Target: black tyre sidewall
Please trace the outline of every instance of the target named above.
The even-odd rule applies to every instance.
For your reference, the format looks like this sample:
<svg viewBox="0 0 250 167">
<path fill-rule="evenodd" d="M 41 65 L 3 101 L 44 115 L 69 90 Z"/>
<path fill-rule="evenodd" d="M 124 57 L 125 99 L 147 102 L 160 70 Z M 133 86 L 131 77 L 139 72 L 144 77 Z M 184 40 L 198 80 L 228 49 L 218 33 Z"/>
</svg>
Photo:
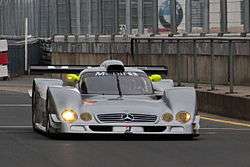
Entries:
<svg viewBox="0 0 250 167">
<path fill-rule="evenodd" d="M 35 83 L 33 80 L 32 94 L 32 126 L 34 130 L 37 130 L 36 126 L 35 123 L 36 125 L 35 118 L 35 114 L 36 102 L 35 98 L 36 94 L 35 96 L 36 92 L 35 87 Z"/>
</svg>

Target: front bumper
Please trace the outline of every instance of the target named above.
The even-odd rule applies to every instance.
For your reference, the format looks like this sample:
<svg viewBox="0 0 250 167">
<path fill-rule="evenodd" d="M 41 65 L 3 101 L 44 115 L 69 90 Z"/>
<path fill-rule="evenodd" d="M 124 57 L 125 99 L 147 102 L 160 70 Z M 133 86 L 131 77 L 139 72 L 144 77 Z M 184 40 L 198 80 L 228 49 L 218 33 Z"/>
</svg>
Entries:
<svg viewBox="0 0 250 167">
<path fill-rule="evenodd" d="M 124 123 L 119 123 L 97 124 L 69 124 L 61 122 L 55 120 L 55 117 L 52 116 L 50 120 L 52 122 L 50 123 L 51 127 L 50 131 L 55 133 L 86 134 L 135 134 L 142 135 L 140 134 L 161 135 L 191 135 L 198 136 L 199 134 L 199 125 L 200 117 L 198 116 L 197 115 L 192 123 L 182 124 L 178 123 L 174 124 L 152 124 Z"/>
</svg>

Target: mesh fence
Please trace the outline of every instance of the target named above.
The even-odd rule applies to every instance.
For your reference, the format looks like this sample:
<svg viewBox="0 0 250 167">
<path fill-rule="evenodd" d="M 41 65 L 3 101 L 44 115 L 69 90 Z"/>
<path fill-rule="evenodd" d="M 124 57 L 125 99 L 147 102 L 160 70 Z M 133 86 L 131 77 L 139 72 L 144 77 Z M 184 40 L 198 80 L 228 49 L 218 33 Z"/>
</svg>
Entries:
<svg viewBox="0 0 250 167">
<path fill-rule="evenodd" d="M 0 0 L 0 34 L 7 35 L 15 35 L 19 36 L 24 34 L 24 23 L 26 16 L 29 21 L 29 33 L 34 36 L 43 37 L 50 37 L 56 34 L 111 34 L 119 31 L 119 26 L 126 24 L 126 0 Z M 209 9 L 209 24 L 210 32 L 220 32 L 220 19 L 221 15 L 220 4 L 220 0 L 209 0 L 209 6 L 204 5 L 205 0 L 190 0 L 192 5 L 192 10 L 191 11 L 193 32 L 201 32 L 204 24 L 204 9 L 208 7 Z M 242 32 L 243 30 L 245 17 L 244 12 L 245 7 L 244 2 L 245 0 L 227 0 L 227 24 L 229 32 Z M 143 6 L 144 10 L 143 15 L 144 27 L 148 29 L 152 28 L 155 19 L 153 13 L 154 11 L 152 5 L 154 0 L 143 0 Z M 185 25 L 187 21 L 186 17 L 187 5 L 188 0 L 176 0 L 179 4 L 180 8 L 179 10 L 183 11 L 183 16 L 176 19 L 181 19 L 178 29 L 184 31 L 187 29 Z M 138 28 L 138 0 L 131 0 L 131 21 L 133 30 Z M 158 0 L 159 8 L 163 3 L 163 12 L 165 23 L 169 22 L 170 14 L 168 5 L 170 0 Z M 161 23 L 159 20 L 159 28 L 161 28 Z"/>
<path fill-rule="evenodd" d="M 125 0 L 115 0 L 0 0 L 0 34 L 7 35 L 19 36 L 24 34 L 24 26 L 25 18 L 27 17 L 29 21 L 29 33 L 34 36 L 45 37 L 49 37 L 58 34 L 110 34 L 119 31 L 119 25 L 125 24 Z M 132 0 L 132 19 L 133 27 L 137 27 L 137 0 Z M 152 0 L 145 0 L 145 10 L 148 13 L 152 13 Z M 152 23 L 152 15 L 145 14 L 145 25 L 149 27 Z"/>
</svg>

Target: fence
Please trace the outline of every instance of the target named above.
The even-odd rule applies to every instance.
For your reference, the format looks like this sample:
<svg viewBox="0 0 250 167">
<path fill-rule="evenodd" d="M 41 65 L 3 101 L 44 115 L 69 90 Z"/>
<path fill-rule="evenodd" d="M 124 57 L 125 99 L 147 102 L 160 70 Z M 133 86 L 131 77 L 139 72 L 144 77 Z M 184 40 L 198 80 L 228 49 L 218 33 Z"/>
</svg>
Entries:
<svg viewBox="0 0 250 167">
<path fill-rule="evenodd" d="M 156 32 L 168 33 L 171 29 L 174 34 L 176 30 L 180 33 L 187 32 L 187 33 L 210 32 L 250 32 L 250 5 L 249 0 L 0 0 L 0 34 L 9 35 L 15 35 L 19 36 L 24 34 L 24 19 L 28 16 L 30 34 L 34 36 L 45 37 L 51 37 L 56 34 L 110 34 L 119 32 L 119 26 L 126 25 L 124 28 L 129 33 L 138 33 L 142 34 L 146 32 L 151 33 Z M 176 10 L 170 10 L 176 8 Z"/>
<path fill-rule="evenodd" d="M 166 58 L 166 55 L 175 55 L 173 59 L 174 65 L 168 62 L 168 66 L 176 69 L 174 77 L 180 87 L 181 82 L 194 82 L 194 85 L 197 89 L 200 79 L 199 81 L 199 76 L 205 78 L 204 80 L 210 80 L 211 90 L 215 90 L 215 79 L 219 77 L 223 77 L 226 85 L 228 79 L 230 88 L 229 92 L 234 94 L 235 74 L 237 73 L 238 84 L 243 77 L 246 84 L 250 84 L 250 75 L 249 71 L 250 57 L 249 53 L 250 43 L 250 37 L 168 37 L 166 38 L 132 38 L 132 48 L 131 53 L 134 58 L 135 56 L 135 63 L 139 65 L 140 57 L 151 55 L 155 55 L 154 59 L 159 58 L 159 55 Z M 183 68 L 186 68 L 186 75 L 191 75 L 193 76 L 191 80 L 188 78 L 186 81 L 183 76 L 184 73 Z M 161 58 L 161 61 L 165 62 L 170 59 Z M 221 70 L 221 66 L 225 66 L 224 70 Z M 153 49 L 152 49 L 154 45 L 158 46 Z M 219 61 L 219 55 L 222 58 Z M 187 65 L 183 64 L 187 63 Z"/>
<path fill-rule="evenodd" d="M 119 31 L 119 25 L 123 25 L 126 24 L 126 0 L 0 0 L 0 34 L 7 35 L 14 35 L 19 36 L 24 34 L 24 26 L 25 18 L 27 17 L 29 21 L 29 33 L 34 36 L 39 37 L 51 37 L 57 34 L 108 34 L 117 33 Z M 154 17 L 152 14 L 152 3 L 156 0 L 145 0 L 143 7 L 147 14 L 144 15 L 145 20 L 144 24 L 146 28 L 152 27 Z M 137 27 L 137 0 L 132 0 L 130 8 L 131 8 L 131 29 Z"/>
<path fill-rule="evenodd" d="M 139 38 L 116 36 L 69 36 L 65 38 L 65 36 L 56 36 L 52 45 L 52 64 L 74 64 L 78 65 L 91 64 L 98 64 L 107 59 L 121 59 L 125 64 L 152 65 L 167 65 L 169 68 L 169 77 L 175 79 L 179 84 L 182 82 L 194 82 L 196 87 L 200 83 L 211 83 L 211 89 L 215 89 L 215 84 L 231 84 L 231 91 L 233 93 L 232 84 L 243 85 L 250 85 L 250 70 L 249 66 L 250 62 L 250 46 L 250 37 L 175 37 L 157 37 Z"/>
</svg>

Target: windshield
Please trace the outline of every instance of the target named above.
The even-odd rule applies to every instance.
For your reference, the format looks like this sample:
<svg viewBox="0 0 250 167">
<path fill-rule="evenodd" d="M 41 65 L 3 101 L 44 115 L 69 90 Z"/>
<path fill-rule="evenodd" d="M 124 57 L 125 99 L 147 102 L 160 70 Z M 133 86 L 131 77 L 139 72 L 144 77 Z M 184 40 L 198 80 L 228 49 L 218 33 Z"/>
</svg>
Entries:
<svg viewBox="0 0 250 167">
<path fill-rule="evenodd" d="M 88 73 L 83 76 L 81 84 L 81 89 L 83 94 L 93 94 L 114 95 L 148 95 L 153 93 L 153 91 L 151 83 L 146 74 L 142 73 L 129 72 L 121 73 L 112 73 L 100 72 L 97 72 L 93 73 Z"/>
</svg>

